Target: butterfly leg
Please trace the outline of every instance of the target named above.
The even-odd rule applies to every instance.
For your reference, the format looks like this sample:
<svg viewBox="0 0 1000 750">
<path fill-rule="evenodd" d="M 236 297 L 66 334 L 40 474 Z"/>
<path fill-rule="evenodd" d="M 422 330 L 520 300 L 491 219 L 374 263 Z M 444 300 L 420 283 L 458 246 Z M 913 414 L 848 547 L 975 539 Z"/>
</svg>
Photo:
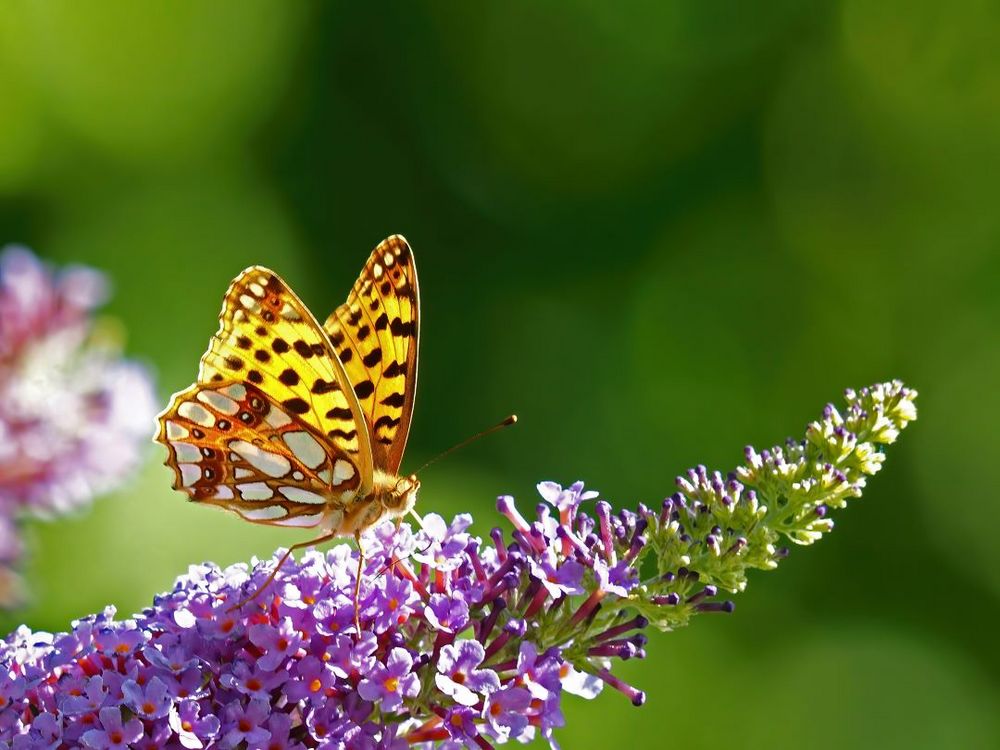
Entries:
<svg viewBox="0 0 1000 750">
<path fill-rule="evenodd" d="M 330 540 L 335 537 L 335 533 L 328 533 L 314 539 L 297 543 L 289 547 L 279 560 L 277 564 L 263 584 L 259 587 L 250 595 L 243 598 L 239 602 L 228 609 L 227 612 L 231 612 L 242 607 L 245 604 L 253 600 L 267 588 L 274 580 L 281 568 L 295 550 L 313 546 Z"/>
<path fill-rule="evenodd" d="M 355 621 L 356 632 L 359 639 L 361 634 L 359 613 L 360 605 L 360 591 L 361 579 L 365 561 L 365 554 L 361 539 L 360 531 L 355 533 L 355 539 L 358 547 L 359 555 L 354 595 Z"/>
<path fill-rule="evenodd" d="M 421 529 L 426 531 L 423 523 L 422 518 L 416 511 L 411 508 L 408 514 L 412 516 L 418 525 Z"/>
</svg>

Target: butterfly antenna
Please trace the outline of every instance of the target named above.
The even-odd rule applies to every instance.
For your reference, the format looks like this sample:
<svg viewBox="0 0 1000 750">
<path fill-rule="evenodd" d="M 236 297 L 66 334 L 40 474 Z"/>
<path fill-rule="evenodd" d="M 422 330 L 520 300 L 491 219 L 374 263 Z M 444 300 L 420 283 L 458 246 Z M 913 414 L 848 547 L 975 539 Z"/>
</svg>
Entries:
<svg viewBox="0 0 1000 750">
<path fill-rule="evenodd" d="M 515 414 L 511 414 L 499 423 L 468 438 L 439 454 L 428 461 L 414 473 L 419 474 L 431 465 L 453 453 L 480 439 L 511 425 L 515 424 L 519 420 Z"/>
</svg>

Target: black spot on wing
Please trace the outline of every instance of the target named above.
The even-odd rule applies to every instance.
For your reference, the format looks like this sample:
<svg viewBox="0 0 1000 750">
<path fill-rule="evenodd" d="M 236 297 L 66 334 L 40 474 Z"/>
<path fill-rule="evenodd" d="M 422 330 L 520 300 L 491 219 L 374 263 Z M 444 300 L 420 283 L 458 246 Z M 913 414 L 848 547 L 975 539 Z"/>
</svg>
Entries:
<svg viewBox="0 0 1000 750">
<path fill-rule="evenodd" d="M 311 389 L 312 393 L 319 395 L 338 390 L 340 388 L 335 381 L 329 381 L 319 378 L 314 383 Z"/>
<path fill-rule="evenodd" d="M 332 429 L 327 432 L 327 435 L 331 438 L 341 438 L 347 440 L 352 440 L 358 435 L 356 430 L 345 431 L 340 429 Z"/>
<path fill-rule="evenodd" d="M 408 337 L 413 335 L 414 330 L 413 321 L 404 322 L 398 317 L 392 320 L 390 324 L 390 330 L 393 335 L 403 337 Z"/>
<path fill-rule="evenodd" d="M 381 400 L 381 403 L 393 407 L 401 407 L 405 400 L 404 394 L 396 392 L 398 393 L 393 393 Z"/>
<path fill-rule="evenodd" d="M 300 398 L 296 397 L 294 398 L 283 400 L 283 405 L 291 412 L 297 414 L 304 414 L 310 412 L 310 407 L 308 403 Z"/>
<path fill-rule="evenodd" d="M 373 432 L 377 431 L 380 427 L 393 428 L 399 425 L 400 419 L 391 417 L 387 415 L 383 415 L 376 420 L 373 426 Z"/>
</svg>

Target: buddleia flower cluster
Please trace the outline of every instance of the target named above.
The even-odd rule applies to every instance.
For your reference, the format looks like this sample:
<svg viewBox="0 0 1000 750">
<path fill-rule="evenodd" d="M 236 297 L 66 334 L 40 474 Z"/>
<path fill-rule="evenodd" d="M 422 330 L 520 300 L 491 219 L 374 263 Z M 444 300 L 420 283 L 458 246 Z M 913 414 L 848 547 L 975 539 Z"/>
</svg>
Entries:
<svg viewBox="0 0 1000 750">
<path fill-rule="evenodd" d="M 678 479 L 678 491 L 656 506 L 617 511 L 579 483 L 566 488 L 550 482 L 539 484 L 540 503 L 524 514 L 509 496 L 497 501 L 508 532 L 498 527 L 482 538 L 470 532 L 472 518 L 462 514 L 449 523 L 431 513 L 415 533 L 408 524 L 380 526 L 366 536 L 359 609 L 361 632 L 355 631 L 354 587 L 359 555 L 348 545 L 308 553 L 281 568 L 273 584 L 248 601 L 244 599 L 263 585 L 280 556 L 248 566 L 193 565 L 171 590 L 133 619 L 117 620 L 113 609 L 75 622 L 70 632 L 54 635 L 21 628 L 6 638 L 0 657 L 0 742 L 16 748 L 349 748 L 353 750 L 420 748 L 486 748 L 543 737 L 555 748 L 565 694 L 593 698 L 607 686 L 639 706 L 645 694 L 614 674 L 619 661 L 645 656 L 647 626 L 670 630 L 700 613 L 733 611 L 728 595 L 744 589 L 748 569 L 773 569 L 788 553 L 780 543 L 809 544 L 833 528 L 830 514 L 861 494 L 866 479 L 882 465 L 882 450 L 915 415 L 914 392 L 896 382 L 848 393 L 846 410 L 829 407 L 801 441 L 763 451 L 747 450 L 747 461 L 727 477 L 699 468 Z"/>
<path fill-rule="evenodd" d="M 18 523 L 27 516 L 51 518 L 82 506 L 96 495 L 115 487 L 137 463 L 155 408 L 155 398 L 145 369 L 121 358 L 116 336 L 102 333 L 92 314 L 108 296 L 106 279 L 94 270 L 78 267 L 57 273 L 24 248 L 12 247 L 0 251 L 0 606 L 15 604 L 18 598 L 18 582 L 13 566 L 22 553 Z"/>
</svg>

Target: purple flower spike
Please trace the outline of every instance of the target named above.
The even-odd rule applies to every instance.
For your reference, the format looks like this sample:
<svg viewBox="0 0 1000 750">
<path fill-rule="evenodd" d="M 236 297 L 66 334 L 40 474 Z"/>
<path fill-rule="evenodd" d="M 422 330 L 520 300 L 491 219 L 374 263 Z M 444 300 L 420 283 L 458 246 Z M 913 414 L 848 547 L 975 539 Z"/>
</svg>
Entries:
<svg viewBox="0 0 1000 750">
<path fill-rule="evenodd" d="M 546 740 L 555 749 L 564 693 L 593 699 L 607 685 L 638 706 L 647 696 L 614 674 L 615 661 L 645 656 L 647 625 L 670 631 L 702 612 L 732 612 L 733 602 L 722 597 L 745 588 L 747 570 L 774 568 L 788 553 L 781 536 L 804 545 L 829 532 L 831 516 L 857 495 L 883 454 L 877 447 L 892 440 L 914 415 L 913 394 L 899 384 L 884 384 L 855 395 L 848 408 L 809 426 L 809 439 L 747 455 L 747 463 L 729 475 L 699 467 L 687 474 L 661 510 L 614 511 L 607 501 L 581 507 L 595 496 L 578 483 L 565 489 L 551 482 L 538 487 L 545 503 L 532 503 L 533 518 L 504 497 L 499 505 L 514 527 L 506 534 L 496 527 L 487 543 L 470 533 L 468 515 L 449 523 L 431 513 L 418 533 L 388 523 L 368 532 L 359 608 L 361 633 L 354 632 L 354 588 L 358 554 L 345 544 L 290 560 L 277 572 L 271 593 L 236 611 L 231 606 L 267 580 L 277 560 L 222 570 L 212 565 L 195 566 L 134 619 L 118 621 L 111 607 L 74 623 L 71 632 L 53 635 L 20 628 L 0 643 L 0 747 L 22 749 L 78 747 L 298 750 L 323 747 L 374 750 L 404 750 L 408 747 L 488 750 L 498 743 Z M 823 487 L 821 507 L 815 487 Z"/>
</svg>

